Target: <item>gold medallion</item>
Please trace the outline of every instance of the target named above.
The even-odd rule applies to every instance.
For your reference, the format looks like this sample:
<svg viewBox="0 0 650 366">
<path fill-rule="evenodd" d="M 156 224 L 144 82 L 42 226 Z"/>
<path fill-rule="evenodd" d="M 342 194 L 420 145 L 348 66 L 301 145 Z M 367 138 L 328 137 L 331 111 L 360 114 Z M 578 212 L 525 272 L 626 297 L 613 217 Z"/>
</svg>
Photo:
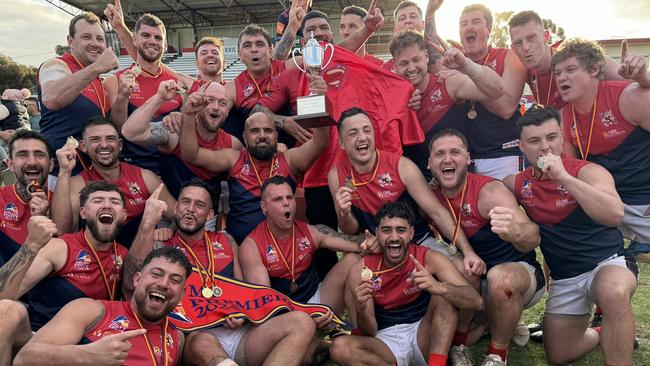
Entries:
<svg viewBox="0 0 650 366">
<path fill-rule="evenodd" d="M 355 190 L 355 186 L 351 176 L 349 176 L 344 182 L 344 187 L 347 188 L 351 190 Z"/>
<path fill-rule="evenodd" d="M 138 77 L 142 72 L 142 68 L 138 65 L 136 64 L 131 70 L 135 77 Z"/>
<path fill-rule="evenodd" d="M 450 256 L 455 256 L 457 254 L 458 250 L 455 244 L 450 244 L 449 246 L 448 244 L 447 250 Z"/>
<path fill-rule="evenodd" d="M 544 158 L 545 160 L 545 156 L 540 156 L 537 161 L 536 164 L 539 169 L 544 169 L 545 163 Z"/>
<path fill-rule="evenodd" d="M 361 269 L 361 277 L 362 281 L 368 281 L 372 279 L 373 275 L 373 274 L 372 270 L 365 266 Z"/>
<path fill-rule="evenodd" d="M 289 289 L 291 293 L 295 293 L 298 289 L 298 285 L 293 279 L 290 284 Z"/>
<path fill-rule="evenodd" d="M 223 290 L 219 287 L 215 285 L 212 289 L 213 294 L 215 297 L 219 297 L 223 294 Z"/>
<path fill-rule="evenodd" d="M 79 145 L 79 143 L 77 139 L 72 136 L 69 136 L 66 140 L 66 145 L 68 145 L 72 147 L 73 149 L 77 149 Z"/>
<path fill-rule="evenodd" d="M 467 117 L 472 120 L 477 118 L 477 111 L 473 108 L 471 108 L 467 113 Z"/>
<path fill-rule="evenodd" d="M 208 287 L 203 287 L 201 293 L 203 297 L 207 298 L 211 298 L 213 295 L 213 290 Z"/>
<path fill-rule="evenodd" d="M 26 188 L 29 193 L 43 192 L 43 190 L 41 186 L 38 181 L 34 180 L 32 180 L 27 186 Z"/>
</svg>

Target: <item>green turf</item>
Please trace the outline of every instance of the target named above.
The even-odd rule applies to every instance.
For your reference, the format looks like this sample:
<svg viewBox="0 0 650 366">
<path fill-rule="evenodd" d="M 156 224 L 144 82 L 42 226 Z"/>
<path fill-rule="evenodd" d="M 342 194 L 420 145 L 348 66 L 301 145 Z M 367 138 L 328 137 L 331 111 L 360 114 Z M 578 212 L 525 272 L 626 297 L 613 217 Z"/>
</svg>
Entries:
<svg viewBox="0 0 650 366">
<path fill-rule="evenodd" d="M 639 263 L 640 277 L 638 287 L 633 299 L 633 309 L 635 314 L 637 335 L 640 340 L 640 348 L 634 351 L 633 360 L 634 365 L 650 365 L 650 264 L 644 263 Z M 511 343 L 508 366 L 534 366 L 547 364 L 542 344 L 531 341 L 525 346 L 519 347 Z M 602 352 L 598 348 L 569 365 L 583 366 L 604 365 L 604 358 Z M 545 296 L 543 300 L 535 306 L 525 311 L 524 316 L 525 324 L 535 322 L 544 309 Z M 484 339 L 470 348 L 475 364 L 479 366 L 487 347 L 487 340 Z M 333 362 L 323 363 L 328 366 L 337 365 Z"/>
</svg>

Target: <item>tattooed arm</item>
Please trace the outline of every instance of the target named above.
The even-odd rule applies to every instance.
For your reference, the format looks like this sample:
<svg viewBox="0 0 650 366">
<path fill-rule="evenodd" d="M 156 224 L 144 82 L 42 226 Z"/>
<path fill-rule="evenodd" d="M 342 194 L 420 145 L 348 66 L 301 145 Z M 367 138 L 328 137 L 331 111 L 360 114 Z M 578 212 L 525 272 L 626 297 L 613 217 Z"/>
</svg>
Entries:
<svg viewBox="0 0 650 366">
<path fill-rule="evenodd" d="M 425 20 L 425 33 L 426 47 L 429 57 L 429 65 L 435 64 L 442 56 L 439 51 L 434 48 L 430 43 L 438 43 L 439 38 L 438 37 L 435 20 L 435 13 L 439 8 L 444 0 L 429 0 L 426 11 Z"/>
<path fill-rule="evenodd" d="M 323 247 L 334 251 L 338 251 L 348 253 L 359 253 L 363 255 L 370 253 L 378 252 L 378 245 L 375 237 L 371 235 L 368 231 L 364 233 L 356 235 L 352 235 L 341 233 L 325 225 L 320 224 L 318 225 L 310 225 L 310 231 L 318 247 Z"/>
<path fill-rule="evenodd" d="M 297 0 L 292 2 L 289 14 L 289 19 L 287 27 L 284 32 L 281 39 L 276 44 L 274 49 L 273 58 L 277 60 L 286 60 L 288 57 L 293 47 L 297 32 L 306 13 L 305 6 L 306 5 L 304 1 Z"/>
</svg>

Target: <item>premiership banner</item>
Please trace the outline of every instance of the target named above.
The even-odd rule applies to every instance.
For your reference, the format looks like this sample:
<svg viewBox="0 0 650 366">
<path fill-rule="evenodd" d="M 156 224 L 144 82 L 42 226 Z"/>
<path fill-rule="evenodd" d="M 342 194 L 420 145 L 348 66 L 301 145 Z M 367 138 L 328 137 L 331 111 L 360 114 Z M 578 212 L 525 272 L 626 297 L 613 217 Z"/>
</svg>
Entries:
<svg viewBox="0 0 650 366">
<path fill-rule="evenodd" d="M 254 324 L 260 324 L 272 317 L 288 311 L 302 311 L 314 317 L 325 315 L 330 309 L 327 305 L 313 304 L 303 304 L 293 301 L 287 296 L 267 286 L 256 285 L 218 275 L 214 275 L 214 281 L 220 292 L 216 291 L 214 296 L 208 298 L 202 295 L 203 280 L 195 268 L 187 280 L 183 297 L 177 306 L 169 315 L 170 321 L 178 328 L 184 331 L 190 331 L 218 326 L 224 322 L 226 318 L 244 318 Z M 341 320 L 334 316 L 333 321 L 338 324 L 343 325 Z"/>
</svg>

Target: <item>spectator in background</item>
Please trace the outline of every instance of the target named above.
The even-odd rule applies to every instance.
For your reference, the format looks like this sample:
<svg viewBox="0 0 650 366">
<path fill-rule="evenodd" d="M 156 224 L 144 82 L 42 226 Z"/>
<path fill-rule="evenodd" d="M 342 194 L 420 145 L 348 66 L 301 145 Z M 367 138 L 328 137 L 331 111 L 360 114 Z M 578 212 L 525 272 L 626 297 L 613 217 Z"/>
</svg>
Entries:
<svg viewBox="0 0 650 366">
<path fill-rule="evenodd" d="M 289 12 L 291 7 L 289 6 L 278 16 L 278 20 L 276 24 L 276 36 L 274 40 L 274 44 L 280 41 L 289 22 Z M 297 30 L 297 39 L 303 38 L 302 29 Z M 306 12 L 312 11 L 311 5 L 313 0 L 309 0 L 307 7 Z"/>
<path fill-rule="evenodd" d="M 31 127 L 31 130 L 35 131 L 40 132 L 40 123 L 41 115 L 37 96 L 31 96 L 25 100 L 24 104 L 26 109 L 29 116 L 29 123 Z"/>
<path fill-rule="evenodd" d="M 6 107 L 9 112 L 8 116 L 0 121 L 0 128 L 2 131 L 13 130 L 29 126 L 27 110 L 21 103 L 25 98 L 30 97 L 31 94 L 28 89 L 19 90 L 17 89 L 6 89 L 3 93 L 0 102 Z"/>
</svg>

